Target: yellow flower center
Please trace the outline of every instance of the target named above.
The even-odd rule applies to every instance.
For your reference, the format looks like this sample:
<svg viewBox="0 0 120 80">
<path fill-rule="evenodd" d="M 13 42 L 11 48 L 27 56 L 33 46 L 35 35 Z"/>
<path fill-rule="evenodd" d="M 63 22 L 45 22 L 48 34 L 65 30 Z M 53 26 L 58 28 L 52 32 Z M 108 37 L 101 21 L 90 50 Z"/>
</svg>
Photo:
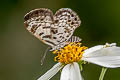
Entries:
<svg viewBox="0 0 120 80">
<path fill-rule="evenodd" d="M 78 43 L 74 42 L 71 42 L 71 43 L 64 47 L 65 48 L 60 48 L 60 50 L 57 50 L 53 51 L 53 54 L 57 54 L 57 55 L 54 59 L 55 61 L 60 62 L 64 64 L 68 64 L 74 62 L 79 62 L 82 57 L 83 54 L 85 49 L 87 49 L 87 47 L 83 46 L 81 46 L 81 43 L 77 42 Z"/>
</svg>

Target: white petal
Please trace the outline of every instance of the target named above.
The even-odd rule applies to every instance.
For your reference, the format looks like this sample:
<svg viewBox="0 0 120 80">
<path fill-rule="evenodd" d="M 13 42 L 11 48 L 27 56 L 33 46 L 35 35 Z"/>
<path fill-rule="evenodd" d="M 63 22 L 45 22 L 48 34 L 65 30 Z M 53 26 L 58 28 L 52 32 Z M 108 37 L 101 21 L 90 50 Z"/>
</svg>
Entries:
<svg viewBox="0 0 120 80">
<path fill-rule="evenodd" d="M 80 69 L 78 63 L 74 62 L 73 65 L 72 67 L 71 65 L 71 77 L 70 75 L 71 80 L 82 80 L 82 75 L 81 77 Z"/>
<path fill-rule="evenodd" d="M 70 76 L 70 68 L 71 64 L 67 64 L 62 70 L 60 80 L 69 80 Z"/>
<path fill-rule="evenodd" d="M 87 57 L 91 56 L 95 56 L 96 54 L 95 52 L 94 54 L 94 52 L 99 50 L 105 47 L 103 46 L 105 45 L 97 45 L 99 46 L 95 46 L 84 51 L 84 52 L 83 56 Z M 99 54 L 97 54 L 97 55 L 98 55 Z"/>
<path fill-rule="evenodd" d="M 85 51 L 85 53 L 83 55 L 82 60 L 96 64 L 100 65 L 101 66 L 113 68 L 120 67 L 120 47 L 112 46 L 114 47 L 108 47 L 104 48 L 103 46 L 99 47 L 101 46 L 97 46 L 97 48 L 95 47 L 93 47 Z"/>
<path fill-rule="evenodd" d="M 55 65 L 48 71 L 38 79 L 36 80 L 49 80 L 51 78 L 63 67 L 61 63 L 58 63 Z"/>
<path fill-rule="evenodd" d="M 78 63 L 74 62 L 75 63 L 68 64 L 64 67 L 62 71 L 60 80 L 82 80 L 82 76 L 81 76 L 79 67 Z"/>
</svg>

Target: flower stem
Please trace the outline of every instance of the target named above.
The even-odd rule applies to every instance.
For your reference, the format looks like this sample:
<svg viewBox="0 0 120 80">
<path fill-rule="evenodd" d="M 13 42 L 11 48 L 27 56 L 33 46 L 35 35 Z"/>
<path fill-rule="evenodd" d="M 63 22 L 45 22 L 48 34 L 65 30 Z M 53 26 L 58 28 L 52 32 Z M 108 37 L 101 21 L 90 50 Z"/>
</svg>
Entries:
<svg viewBox="0 0 120 80">
<path fill-rule="evenodd" d="M 99 80 L 103 80 L 105 74 L 107 70 L 107 68 L 103 67 L 100 75 Z"/>
</svg>

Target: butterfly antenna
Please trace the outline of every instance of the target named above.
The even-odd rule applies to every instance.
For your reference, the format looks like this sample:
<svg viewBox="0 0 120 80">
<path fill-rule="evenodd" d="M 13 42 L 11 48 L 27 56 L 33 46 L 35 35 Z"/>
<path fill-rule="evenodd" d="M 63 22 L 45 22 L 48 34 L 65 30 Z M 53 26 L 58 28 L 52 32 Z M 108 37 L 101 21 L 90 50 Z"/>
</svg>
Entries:
<svg viewBox="0 0 120 80">
<path fill-rule="evenodd" d="M 41 65 L 43 65 L 46 55 L 50 47 L 48 47 L 45 51 L 45 52 L 41 60 Z"/>
</svg>

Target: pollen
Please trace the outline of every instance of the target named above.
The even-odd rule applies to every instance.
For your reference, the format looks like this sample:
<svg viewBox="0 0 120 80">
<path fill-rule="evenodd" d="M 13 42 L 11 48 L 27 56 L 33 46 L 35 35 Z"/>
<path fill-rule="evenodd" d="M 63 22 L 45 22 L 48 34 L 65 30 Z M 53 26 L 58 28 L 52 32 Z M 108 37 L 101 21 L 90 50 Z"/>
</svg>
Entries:
<svg viewBox="0 0 120 80">
<path fill-rule="evenodd" d="M 84 52 L 85 49 L 86 51 L 87 47 L 83 46 L 81 46 L 81 43 L 77 42 L 78 43 L 74 42 L 71 42 L 71 43 L 64 47 L 65 48 L 60 48 L 60 50 L 57 50 L 53 51 L 53 54 L 56 54 L 58 56 L 55 56 L 54 61 L 56 61 L 64 64 L 68 64 L 74 62 L 79 62 L 81 59 Z"/>
</svg>

